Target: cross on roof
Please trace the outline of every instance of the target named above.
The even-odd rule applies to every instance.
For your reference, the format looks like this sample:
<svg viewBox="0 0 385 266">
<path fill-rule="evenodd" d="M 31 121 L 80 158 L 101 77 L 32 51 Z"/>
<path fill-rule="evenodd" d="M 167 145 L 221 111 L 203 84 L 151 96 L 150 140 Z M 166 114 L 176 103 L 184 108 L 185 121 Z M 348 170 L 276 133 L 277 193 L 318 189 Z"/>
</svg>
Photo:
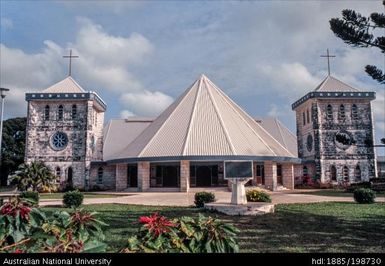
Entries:
<svg viewBox="0 0 385 266">
<path fill-rule="evenodd" d="M 333 57 L 337 57 L 334 55 L 329 55 L 329 51 L 327 48 L 327 53 L 326 55 L 322 55 L 319 57 L 327 57 L 328 69 L 328 76 L 330 76 L 330 62 L 329 58 Z"/>
<path fill-rule="evenodd" d="M 69 58 L 69 76 L 71 76 L 72 60 L 72 58 L 78 58 L 79 56 L 72 55 L 72 49 L 70 49 L 70 54 L 68 55 L 63 56 L 63 58 Z"/>
</svg>

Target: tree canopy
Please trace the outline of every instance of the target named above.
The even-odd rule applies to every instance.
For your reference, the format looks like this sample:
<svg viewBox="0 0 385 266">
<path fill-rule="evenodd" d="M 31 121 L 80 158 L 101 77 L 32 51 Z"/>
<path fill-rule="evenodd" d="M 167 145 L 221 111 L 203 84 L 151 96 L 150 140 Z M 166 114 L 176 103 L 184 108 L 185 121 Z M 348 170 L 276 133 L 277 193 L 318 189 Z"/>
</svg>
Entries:
<svg viewBox="0 0 385 266">
<path fill-rule="evenodd" d="M 329 21 L 331 29 L 337 37 L 338 37 L 348 44 L 355 47 L 374 47 L 380 49 L 381 53 L 385 53 L 385 36 L 380 35 L 385 31 L 381 30 L 385 28 L 385 15 L 381 13 L 373 13 L 368 17 L 363 16 L 359 13 L 353 10 L 346 9 L 342 11 L 342 18 L 333 18 Z M 374 65 L 367 65 L 365 68 L 366 73 L 381 84 L 385 84 L 385 75 L 383 71 Z"/>
<path fill-rule="evenodd" d="M 8 175 L 16 170 L 20 164 L 24 162 L 25 147 L 26 129 L 26 118 L 24 117 L 5 120 L 3 124 L 2 153 L 1 161 L 2 161 L 0 172 L 1 180 L 1 185 L 6 185 Z"/>
</svg>

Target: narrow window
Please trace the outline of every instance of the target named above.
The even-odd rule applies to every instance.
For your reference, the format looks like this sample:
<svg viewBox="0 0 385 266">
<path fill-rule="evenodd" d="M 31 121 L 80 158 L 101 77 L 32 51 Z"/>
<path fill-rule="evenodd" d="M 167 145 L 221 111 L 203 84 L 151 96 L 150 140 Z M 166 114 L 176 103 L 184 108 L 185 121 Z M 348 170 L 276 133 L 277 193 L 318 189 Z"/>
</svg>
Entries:
<svg viewBox="0 0 385 266">
<path fill-rule="evenodd" d="M 307 110 L 307 123 L 310 123 L 310 117 L 309 110 Z"/>
<path fill-rule="evenodd" d="M 355 181 L 361 181 L 361 172 L 360 167 L 358 164 L 355 169 Z"/>
<path fill-rule="evenodd" d="M 340 120 L 344 120 L 345 118 L 345 108 L 343 104 L 341 104 L 339 108 L 339 118 Z"/>
<path fill-rule="evenodd" d="M 330 172 L 331 180 L 333 181 L 337 181 L 337 177 L 336 168 L 333 164 L 330 168 Z"/>
<path fill-rule="evenodd" d="M 56 176 L 60 177 L 61 175 L 61 169 L 58 167 L 56 167 Z"/>
<path fill-rule="evenodd" d="M 306 124 L 305 113 L 304 111 L 303 113 L 303 125 L 305 125 Z"/>
<path fill-rule="evenodd" d="M 59 105 L 58 110 L 58 120 L 63 120 L 63 106 L 61 105 Z"/>
<path fill-rule="evenodd" d="M 329 105 L 331 104 L 327 105 L 327 118 L 328 120 L 332 120 L 333 118 L 333 109 L 331 105 Z"/>
<path fill-rule="evenodd" d="M 303 176 L 307 176 L 308 174 L 308 170 L 307 166 L 303 166 Z"/>
<path fill-rule="evenodd" d="M 46 104 L 44 111 L 44 120 L 47 121 L 49 120 L 50 112 L 50 107 L 47 105 Z"/>
<path fill-rule="evenodd" d="M 97 118 L 98 114 L 99 113 L 95 112 L 95 127 L 97 124 Z"/>
<path fill-rule="evenodd" d="M 353 120 L 357 120 L 358 118 L 358 110 L 357 105 L 353 104 L 352 107 L 352 111 L 351 109 L 352 114 L 352 118 Z"/>
<path fill-rule="evenodd" d="M 349 170 L 347 166 L 344 166 L 343 169 L 343 175 L 344 181 L 349 181 Z"/>
<path fill-rule="evenodd" d="M 277 176 L 282 176 L 282 165 L 277 165 Z"/>
<path fill-rule="evenodd" d="M 102 184 L 103 182 L 103 168 L 101 167 L 98 168 L 97 182 L 98 184 Z"/>
<path fill-rule="evenodd" d="M 72 106 L 72 111 L 71 115 L 72 119 L 76 119 L 77 113 L 77 105 L 75 104 L 73 105 Z"/>
</svg>

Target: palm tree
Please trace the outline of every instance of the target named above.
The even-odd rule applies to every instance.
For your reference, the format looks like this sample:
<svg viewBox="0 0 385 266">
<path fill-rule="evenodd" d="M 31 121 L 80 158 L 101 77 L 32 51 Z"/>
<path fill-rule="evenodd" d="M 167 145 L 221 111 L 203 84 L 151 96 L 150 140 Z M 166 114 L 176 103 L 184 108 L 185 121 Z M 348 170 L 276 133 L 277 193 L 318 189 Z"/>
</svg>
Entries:
<svg viewBox="0 0 385 266">
<path fill-rule="evenodd" d="M 11 183 L 16 185 L 20 191 L 25 191 L 32 188 L 33 191 L 37 191 L 44 186 L 47 187 L 53 187 L 55 182 L 57 178 L 51 171 L 43 162 L 39 161 L 35 161 L 29 164 L 21 164 L 15 174 L 11 176 Z"/>
</svg>

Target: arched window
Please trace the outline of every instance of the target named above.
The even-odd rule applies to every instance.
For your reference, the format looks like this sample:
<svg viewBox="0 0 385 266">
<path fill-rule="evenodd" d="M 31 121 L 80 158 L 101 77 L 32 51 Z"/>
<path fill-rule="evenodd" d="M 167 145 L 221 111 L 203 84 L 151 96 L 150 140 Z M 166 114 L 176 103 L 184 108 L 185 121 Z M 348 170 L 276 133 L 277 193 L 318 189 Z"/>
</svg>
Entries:
<svg viewBox="0 0 385 266">
<path fill-rule="evenodd" d="M 307 124 L 306 123 L 305 112 L 303 112 L 303 125 Z"/>
<path fill-rule="evenodd" d="M 344 166 L 343 169 L 343 177 L 344 181 L 349 181 L 349 170 L 347 166 Z"/>
<path fill-rule="evenodd" d="M 98 184 L 102 184 L 103 182 L 103 171 L 104 173 L 103 167 L 99 167 L 98 169 L 97 178 L 97 182 Z"/>
<path fill-rule="evenodd" d="M 336 168 L 333 164 L 331 167 L 330 165 L 330 177 L 332 181 L 337 181 L 337 177 Z"/>
<path fill-rule="evenodd" d="M 44 111 L 44 120 L 47 121 L 49 120 L 50 112 L 50 107 L 47 105 L 46 104 Z"/>
<path fill-rule="evenodd" d="M 75 104 L 73 105 L 72 106 L 72 110 L 71 117 L 72 119 L 76 119 L 77 113 L 77 105 Z"/>
<path fill-rule="evenodd" d="M 358 118 L 358 110 L 357 105 L 353 104 L 352 107 L 351 113 L 352 119 L 357 120 Z"/>
<path fill-rule="evenodd" d="M 58 110 L 58 120 L 63 120 L 63 106 L 61 105 L 59 105 Z"/>
<path fill-rule="evenodd" d="M 58 167 L 56 167 L 56 176 L 60 177 L 61 175 L 61 169 Z"/>
<path fill-rule="evenodd" d="M 333 118 L 333 109 L 331 105 L 329 105 L 331 104 L 327 105 L 327 118 L 328 120 L 332 120 Z"/>
<path fill-rule="evenodd" d="M 342 103 L 339 108 L 339 118 L 340 120 L 344 120 L 345 118 L 345 107 Z"/>
<path fill-rule="evenodd" d="M 307 123 L 310 123 L 310 114 L 308 109 L 307 112 Z"/>
<path fill-rule="evenodd" d="M 355 169 L 354 176 L 355 174 L 355 181 L 361 181 L 361 170 L 359 165 L 357 165 Z"/>
</svg>

